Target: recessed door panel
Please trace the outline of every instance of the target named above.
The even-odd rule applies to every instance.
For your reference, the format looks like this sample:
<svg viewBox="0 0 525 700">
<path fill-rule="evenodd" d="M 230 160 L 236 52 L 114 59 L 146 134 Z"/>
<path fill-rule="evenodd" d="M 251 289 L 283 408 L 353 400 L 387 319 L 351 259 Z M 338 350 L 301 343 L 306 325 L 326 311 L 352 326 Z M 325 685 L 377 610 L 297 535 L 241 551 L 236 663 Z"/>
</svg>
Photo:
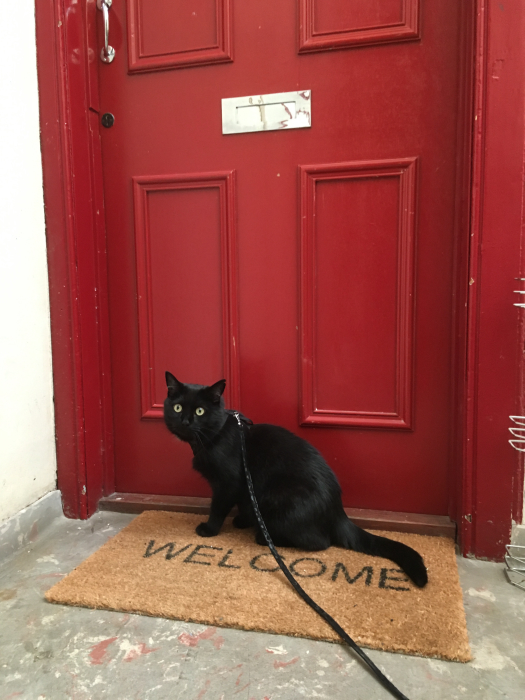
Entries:
<svg viewBox="0 0 525 700">
<path fill-rule="evenodd" d="M 220 376 L 228 380 L 228 398 L 234 402 L 238 399 L 238 375 L 235 358 L 236 294 L 234 255 L 233 213 L 229 209 L 229 202 L 233 200 L 233 173 L 224 173 L 150 178 L 134 177 L 139 337 L 140 341 L 141 401 L 143 418 L 162 418 L 166 387 L 164 371 L 158 369 L 175 367 L 181 376 L 203 376 L 202 381 L 212 383 Z M 206 368 L 207 378 L 201 373 Z"/>
<path fill-rule="evenodd" d="M 127 0 L 128 16 L 129 68 L 130 72 L 163 70 L 231 60 L 231 23 L 230 0 L 157 0 L 153 2 L 146 0 Z"/>
<path fill-rule="evenodd" d="M 416 159 L 408 159 L 401 162 L 380 162 L 353 163 L 302 168 L 302 355 L 303 425 L 319 425 L 412 428 L 413 365 L 414 243 Z"/>
<path fill-rule="evenodd" d="M 419 26 L 420 0 L 346 0 L 300 0 L 300 51 L 330 50 L 360 45 L 395 42 L 419 39 Z"/>
</svg>

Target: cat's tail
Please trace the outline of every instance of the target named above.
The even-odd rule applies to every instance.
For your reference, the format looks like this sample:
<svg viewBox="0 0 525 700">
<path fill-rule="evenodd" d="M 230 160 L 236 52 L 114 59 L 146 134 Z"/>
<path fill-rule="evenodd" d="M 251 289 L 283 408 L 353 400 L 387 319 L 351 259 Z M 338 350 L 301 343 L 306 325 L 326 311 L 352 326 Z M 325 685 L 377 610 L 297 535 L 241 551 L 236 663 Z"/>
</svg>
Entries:
<svg viewBox="0 0 525 700">
<path fill-rule="evenodd" d="M 421 556 L 417 551 L 402 543 L 372 534 L 358 527 L 345 516 L 338 521 L 334 534 L 333 544 L 359 552 L 389 559 L 397 564 L 412 580 L 419 587 L 425 586 L 428 580 L 427 571 Z"/>
</svg>

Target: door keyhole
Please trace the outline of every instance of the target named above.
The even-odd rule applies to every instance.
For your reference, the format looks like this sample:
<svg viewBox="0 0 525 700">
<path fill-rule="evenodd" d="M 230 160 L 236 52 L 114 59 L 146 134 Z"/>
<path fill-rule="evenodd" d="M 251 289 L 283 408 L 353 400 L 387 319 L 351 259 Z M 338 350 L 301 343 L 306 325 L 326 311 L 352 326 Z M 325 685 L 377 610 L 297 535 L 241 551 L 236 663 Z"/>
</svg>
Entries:
<svg viewBox="0 0 525 700">
<path fill-rule="evenodd" d="M 104 113 L 101 119 L 102 124 L 105 128 L 109 128 L 113 126 L 115 119 L 113 114 L 109 113 Z"/>
</svg>

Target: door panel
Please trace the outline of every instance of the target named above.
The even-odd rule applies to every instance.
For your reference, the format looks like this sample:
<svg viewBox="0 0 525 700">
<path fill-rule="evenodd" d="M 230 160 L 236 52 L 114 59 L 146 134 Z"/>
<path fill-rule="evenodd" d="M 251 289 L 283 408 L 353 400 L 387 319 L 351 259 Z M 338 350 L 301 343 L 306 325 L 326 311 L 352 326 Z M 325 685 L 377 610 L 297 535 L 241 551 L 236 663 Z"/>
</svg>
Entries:
<svg viewBox="0 0 525 700">
<path fill-rule="evenodd" d="M 230 0 L 158 0 L 154 3 L 143 0 L 127 0 L 128 16 L 128 34 L 129 72 L 138 72 L 168 69 L 204 64 L 226 62 L 231 60 L 231 23 Z"/>
<path fill-rule="evenodd" d="M 300 52 L 309 51 L 330 50 L 349 46 L 366 45 L 419 39 L 419 22 L 420 4 L 418 0 L 299 0 L 300 16 Z"/>
<path fill-rule="evenodd" d="M 209 494 L 208 486 L 191 470 L 191 451 L 168 434 L 160 416 L 166 368 L 185 382 L 210 383 L 226 376 L 230 403 L 258 422 L 280 423 L 319 447 L 342 482 L 345 506 L 438 514 L 447 513 L 450 432 L 453 424 L 451 369 L 458 74 L 458 3 L 454 0 L 427 2 L 421 18 L 417 0 L 381 3 L 296 0 L 148 3 L 114 0 L 110 19 L 123 37 L 113 64 L 99 66 L 101 111 L 115 114 L 115 126 L 102 130 L 108 251 L 117 491 L 195 496 Z M 221 98 L 312 90 L 312 128 L 227 135 L 221 133 Z M 183 33 L 173 28 L 178 10 Z"/>
<path fill-rule="evenodd" d="M 410 428 L 412 424 L 413 363 L 414 237 L 416 160 L 408 159 L 402 162 L 371 162 L 301 168 L 302 180 L 302 267 L 301 272 L 303 425 L 382 427 Z"/>
<path fill-rule="evenodd" d="M 213 383 L 215 377 L 222 375 L 228 380 L 228 392 L 224 397 L 232 403 L 238 403 L 238 371 L 235 348 L 237 317 L 235 302 L 236 298 L 235 240 L 229 208 L 233 197 L 233 173 L 174 176 L 170 178 L 134 178 L 136 248 L 142 418 L 162 418 L 166 387 L 164 372 L 157 369 L 175 363 L 183 376 L 197 376 L 205 370 L 208 376 L 203 382 Z M 179 231 L 185 231 L 188 235 L 180 236 Z"/>
</svg>

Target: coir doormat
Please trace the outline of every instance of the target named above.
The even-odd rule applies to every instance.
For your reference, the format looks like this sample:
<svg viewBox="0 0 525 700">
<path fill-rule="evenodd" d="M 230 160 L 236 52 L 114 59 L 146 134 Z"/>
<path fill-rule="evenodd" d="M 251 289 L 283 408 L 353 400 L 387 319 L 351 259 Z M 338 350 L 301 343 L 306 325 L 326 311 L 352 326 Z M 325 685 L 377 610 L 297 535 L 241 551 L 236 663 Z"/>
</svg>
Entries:
<svg viewBox="0 0 525 700">
<path fill-rule="evenodd" d="M 137 517 L 117 535 L 46 593 L 48 602 L 130 612 L 189 621 L 209 625 L 260 631 L 336 642 L 341 641 L 328 625 L 303 602 L 287 582 L 268 549 L 255 544 L 253 530 L 238 530 L 227 520 L 219 536 L 212 538 L 200 538 L 194 529 L 203 518 L 197 515 L 156 511 L 147 511 Z M 362 646 L 404 653 L 465 662 L 471 659 L 453 541 L 445 538 L 390 532 L 382 534 L 412 546 L 422 554 L 428 569 L 430 583 L 423 589 L 417 589 L 391 561 L 334 547 L 321 553 L 279 548 L 287 565 L 307 592 Z"/>
</svg>

